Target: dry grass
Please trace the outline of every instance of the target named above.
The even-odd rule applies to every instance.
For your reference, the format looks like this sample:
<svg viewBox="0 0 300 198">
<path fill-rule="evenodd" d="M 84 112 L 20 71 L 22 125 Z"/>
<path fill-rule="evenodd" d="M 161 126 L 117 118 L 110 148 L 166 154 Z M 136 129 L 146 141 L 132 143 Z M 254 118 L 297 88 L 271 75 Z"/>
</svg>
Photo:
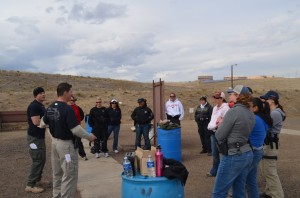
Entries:
<svg viewBox="0 0 300 198">
<path fill-rule="evenodd" d="M 152 82 L 148 83 L 144 83 L 120 80 L 115 80 L 104 78 L 96 78 L 54 74 L 32 73 L 0 70 L 0 110 L 26 110 L 29 103 L 33 100 L 32 91 L 36 86 L 43 86 L 46 91 L 46 98 L 45 105 L 47 106 L 56 99 L 56 86 L 61 82 L 68 82 L 73 85 L 73 92 L 79 99 L 77 104 L 82 107 L 85 113 L 88 113 L 90 109 L 94 106 L 96 97 L 100 96 L 104 102 L 104 106 L 108 106 L 110 100 L 113 98 L 123 102 L 121 106 L 123 114 L 123 123 L 131 122 L 130 115 L 136 104 L 137 98 L 142 97 L 148 99 L 148 104 L 152 109 Z M 254 90 L 254 95 L 259 96 L 271 89 L 278 91 L 280 94 L 280 100 L 286 111 L 289 118 L 296 118 L 300 116 L 299 99 L 300 101 L 300 78 L 270 78 L 268 79 L 234 81 L 234 84 L 241 84 L 249 86 Z M 165 83 L 165 99 L 167 99 L 170 92 L 175 92 L 184 105 L 187 114 L 190 108 L 195 107 L 198 103 L 199 96 L 204 95 L 212 96 L 212 92 L 217 89 L 225 91 L 231 85 L 230 81 L 225 82 L 207 83 L 200 83 L 197 81 L 179 82 Z M 184 119 L 189 119 L 188 114 Z M 212 99 L 209 99 L 212 104 Z"/>
</svg>

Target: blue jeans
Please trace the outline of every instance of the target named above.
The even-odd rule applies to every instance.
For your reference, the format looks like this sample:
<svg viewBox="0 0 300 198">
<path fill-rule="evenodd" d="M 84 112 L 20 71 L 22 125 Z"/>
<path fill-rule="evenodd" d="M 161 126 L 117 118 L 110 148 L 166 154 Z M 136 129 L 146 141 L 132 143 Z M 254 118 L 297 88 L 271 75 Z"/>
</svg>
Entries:
<svg viewBox="0 0 300 198">
<path fill-rule="evenodd" d="M 138 148 L 136 147 L 141 147 L 141 138 L 143 134 L 145 144 L 145 148 L 143 149 L 148 150 L 152 149 L 151 148 L 150 140 L 149 137 L 149 133 L 151 126 L 150 124 L 136 124 L 136 134 L 135 147 Z"/>
<path fill-rule="evenodd" d="M 246 182 L 246 185 L 248 193 L 248 197 L 251 198 L 255 198 L 259 197 L 259 190 L 257 180 L 257 172 L 259 163 L 262 158 L 263 154 L 263 149 L 259 150 L 253 150 L 253 161 L 249 170 Z"/>
<path fill-rule="evenodd" d="M 114 134 L 113 147 L 113 150 L 118 150 L 118 140 L 120 128 L 120 124 L 116 125 L 109 125 L 108 128 L 108 138 L 109 138 L 113 130 Z"/>
<path fill-rule="evenodd" d="M 210 171 L 210 173 L 212 176 L 216 176 L 217 174 L 218 169 L 220 162 L 220 155 L 218 150 L 216 146 L 217 141 L 215 137 L 215 134 L 213 133 L 210 138 L 211 138 L 211 147 L 213 159 L 213 165 Z"/>
<path fill-rule="evenodd" d="M 248 173 L 250 167 L 253 159 L 253 151 L 249 151 L 241 154 L 231 155 L 223 155 L 220 162 L 214 186 L 213 193 L 213 198 L 226 198 L 228 194 L 230 187 L 232 187 L 232 196 L 235 198 L 246 198 L 246 180 Z"/>
</svg>

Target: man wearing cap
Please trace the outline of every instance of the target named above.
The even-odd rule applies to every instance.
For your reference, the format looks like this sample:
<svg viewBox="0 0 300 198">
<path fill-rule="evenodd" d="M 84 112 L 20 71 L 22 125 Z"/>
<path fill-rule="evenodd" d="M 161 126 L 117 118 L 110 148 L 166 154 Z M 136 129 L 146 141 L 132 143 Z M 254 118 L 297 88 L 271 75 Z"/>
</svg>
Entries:
<svg viewBox="0 0 300 198">
<path fill-rule="evenodd" d="M 45 129 L 39 128 L 41 118 L 45 115 L 46 110 L 43 104 L 45 100 L 45 92 L 42 87 L 38 87 L 33 90 L 33 94 L 35 99 L 31 102 L 27 109 L 27 121 L 29 126 L 27 132 L 27 142 L 29 149 L 29 153 L 32 160 L 32 163 L 30 168 L 30 172 L 27 179 L 27 185 L 25 189 L 26 192 L 39 193 L 44 191 L 44 189 L 37 186 L 42 185 L 46 185 L 51 183 L 45 181 L 41 181 L 43 169 L 46 161 L 46 156 L 45 133 Z"/>
<path fill-rule="evenodd" d="M 280 180 L 277 171 L 277 162 L 279 150 L 279 136 L 281 129 L 283 125 L 283 121 L 285 120 L 286 116 L 282 106 L 279 103 L 279 96 L 277 92 L 270 90 L 265 94 L 259 97 L 264 100 L 268 103 L 271 111 L 270 115 L 273 121 L 273 125 L 271 127 L 268 131 L 266 139 L 265 138 L 264 153 L 263 158 L 261 162 L 262 168 L 262 174 L 265 180 L 266 185 L 264 191 L 260 197 L 271 198 L 283 198 L 284 194 Z"/>
<path fill-rule="evenodd" d="M 143 134 L 145 145 L 145 150 L 150 150 L 151 148 L 150 140 L 149 137 L 149 133 L 151 126 L 150 124 L 152 120 L 154 117 L 152 110 L 148 107 L 147 106 L 146 99 L 142 98 L 139 98 L 137 101 L 139 105 L 139 106 L 135 108 L 131 115 L 131 117 L 134 121 L 136 128 L 136 134 L 135 147 L 141 147 L 141 137 Z"/>
<path fill-rule="evenodd" d="M 184 116 L 184 109 L 182 103 L 176 98 L 176 94 L 171 92 L 169 100 L 166 102 L 165 107 L 166 115 L 168 120 L 169 120 L 173 123 L 180 125 L 180 121 L 183 120 Z"/>
<path fill-rule="evenodd" d="M 211 116 L 213 109 L 211 105 L 207 102 L 207 97 L 205 96 L 201 96 L 199 100 L 199 104 L 196 109 L 195 112 L 195 120 L 197 123 L 198 127 L 198 131 L 200 138 L 202 146 L 202 150 L 199 154 L 208 153 L 209 156 L 212 155 L 211 152 L 211 144 L 210 137 L 212 132 L 211 131 L 207 129 L 208 123 L 210 122 Z"/>
</svg>

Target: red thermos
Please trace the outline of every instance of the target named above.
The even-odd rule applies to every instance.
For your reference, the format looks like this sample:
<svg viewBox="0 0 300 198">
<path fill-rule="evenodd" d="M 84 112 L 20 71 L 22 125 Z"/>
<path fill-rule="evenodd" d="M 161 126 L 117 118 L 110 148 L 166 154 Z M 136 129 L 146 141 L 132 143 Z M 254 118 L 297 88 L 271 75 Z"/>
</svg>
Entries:
<svg viewBox="0 0 300 198">
<path fill-rule="evenodd" d="M 156 148 L 155 158 L 156 160 L 156 175 L 157 177 L 161 177 L 163 174 L 163 154 L 162 154 L 160 145 L 159 144 Z"/>
</svg>

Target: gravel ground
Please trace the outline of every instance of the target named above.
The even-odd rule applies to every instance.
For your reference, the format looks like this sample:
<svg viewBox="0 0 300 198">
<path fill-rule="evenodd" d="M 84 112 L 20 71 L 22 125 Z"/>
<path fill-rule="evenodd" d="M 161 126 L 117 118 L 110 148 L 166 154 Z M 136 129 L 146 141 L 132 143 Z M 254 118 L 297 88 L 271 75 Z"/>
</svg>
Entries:
<svg viewBox="0 0 300 198">
<path fill-rule="evenodd" d="M 52 196 L 52 190 L 51 185 L 47 187 L 45 192 L 38 194 L 33 194 L 24 192 L 28 172 L 30 164 L 30 160 L 26 144 L 26 130 L 15 130 L 13 131 L 4 131 L 0 132 L 0 162 L 1 166 L 0 171 L 0 198 L 27 197 L 43 197 L 47 198 Z M 183 163 L 189 171 L 189 176 L 185 188 L 185 198 L 202 198 L 211 197 L 211 194 L 214 182 L 214 178 L 208 178 L 205 176 L 212 164 L 212 158 L 204 154 L 198 154 L 201 149 L 200 140 L 197 131 L 195 122 L 190 120 L 183 121 L 181 133 L 182 137 L 182 155 Z M 286 198 L 292 198 L 299 197 L 300 191 L 300 170 L 298 166 L 300 163 L 299 148 L 300 136 L 282 134 L 280 137 L 281 149 L 278 162 L 278 171 L 284 190 Z M 129 124 L 122 124 L 119 140 L 122 149 L 119 154 L 110 153 L 110 155 L 121 164 L 123 157 L 126 152 L 135 150 L 133 146 L 135 138 L 135 133 L 131 132 Z M 45 179 L 51 181 L 52 177 L 51 173 L 50 154 L 50 139 L 47 134 L 47 160 L 43 175 Z M 111 153 L 112 138 L 109 138 L 108 147 Z M 259 183 L 262 188 L 263 185 L 262 178 L 259 175 Z M 77 197 L 81 197 L 78 193 Z"/>
</svg>

